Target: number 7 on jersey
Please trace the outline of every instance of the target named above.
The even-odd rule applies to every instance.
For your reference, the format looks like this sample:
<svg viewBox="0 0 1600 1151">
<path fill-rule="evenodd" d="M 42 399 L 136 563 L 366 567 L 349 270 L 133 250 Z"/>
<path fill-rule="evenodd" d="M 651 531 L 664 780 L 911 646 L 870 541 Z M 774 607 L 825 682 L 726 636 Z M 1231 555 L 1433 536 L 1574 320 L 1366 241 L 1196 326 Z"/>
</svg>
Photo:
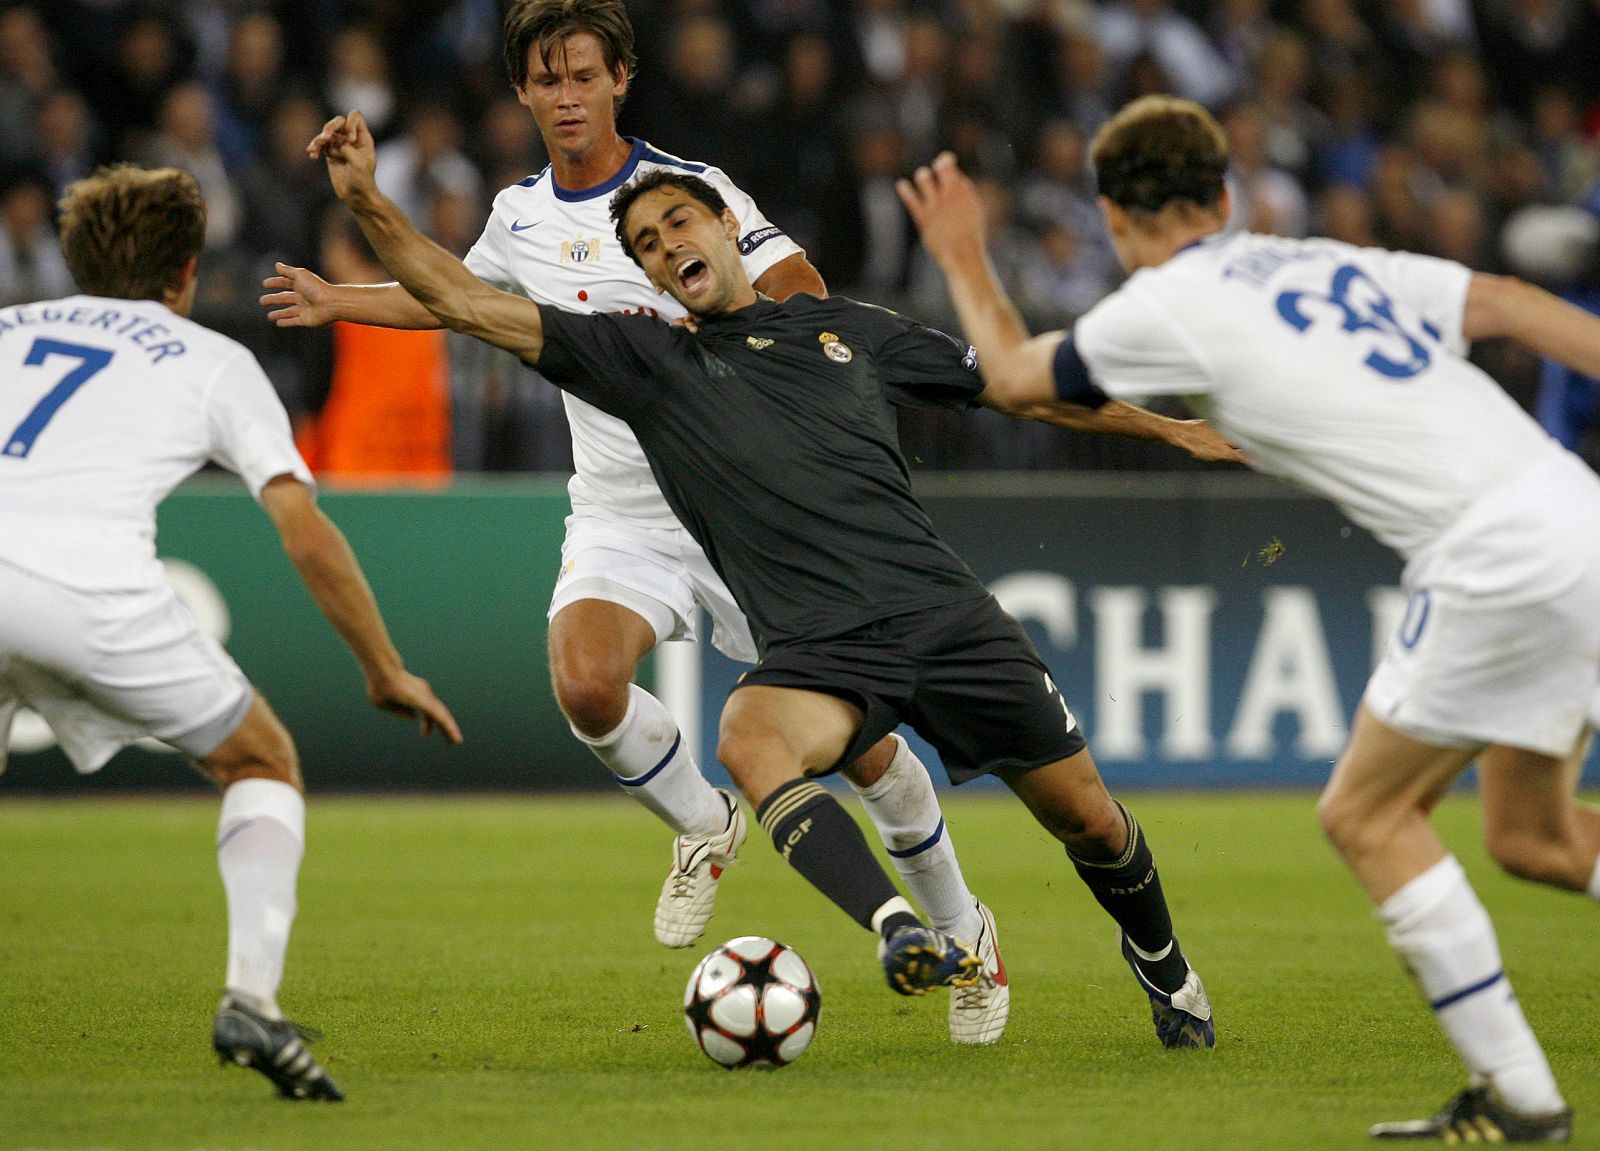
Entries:
<svg viewBox="0 0 1600 1151">
<path fill-rule="evenodd" d="M 86 382 L 110 363 L 114 353 L 105 349 L 42 338 L 35 339 L 24 360 L 24 365 L 41 366 L 48 357 L 53 355 L 79 360 L 78 366 L 66 373 L 56 385 L 44 395 L 7 438 L 3 451 L 4 456 L 24 459 L 29 453 L 37 437 L 63 404 Z"/>
</svg>

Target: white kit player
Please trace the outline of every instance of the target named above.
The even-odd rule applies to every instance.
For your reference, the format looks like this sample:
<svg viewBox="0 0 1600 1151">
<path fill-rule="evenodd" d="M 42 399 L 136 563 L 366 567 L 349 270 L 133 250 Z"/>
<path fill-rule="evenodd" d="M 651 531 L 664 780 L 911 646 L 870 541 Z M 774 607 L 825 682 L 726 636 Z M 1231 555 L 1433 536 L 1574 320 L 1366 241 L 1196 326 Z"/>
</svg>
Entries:
<svg viewBox="0 0 1600 1151">
<path fill-rule="evenodd" d="M 187 753 L 223 791 L 217 851 L 228 907 L 228 956 L 224 996 L 215 1021 L 213 1045 L 222 1060 L 259 1069 L 288 1098 L 336 1100 L 343 1098 L 277 1005 L 304 841 L 305 808 L 297 756 L 288 732 L 228 655 L 179 603 L 155 555 L 156 507 L 174 487 L 211 460 L 239 474 L 265 509 L 318 606 L 350 646 L 362 669 L 371 702 L 461 741 L 455 721 L 424 680 L 407 673 L 347 542 L 314 503 L 311 477 L 293 445 L 286 413 L 254 357 L 237 343 L 189 321 L 206 212 L 196 181 L 186 171 L 118 166 L 71 185 L 62 204 L 62 245 L 74 277 L 87 294 L 0 310 L 0 603 L 0 765 L 12 719 L 19 705 L 39 711 L 80 773 L 97 771 L 120 747 L 153 736 Z"/>
<path fill-rule="evenodd" d="M 574 733 L 603 762 L 620 785 L 675 830 L 673 862 L 657 903 L 653 931 L 662 945 L 685 948 L 700 938 L 713 912 L 717 883 L 745 839 L 747 822 L 734 796 L 707 783 L 664 704 L 633 682 L 640 661 L 662 641 L 694 637 L 698 604 L 712 619 L 712 643 L 734 659 L 751 663 L 756 653 L 743 616 L 699 548 L 669 510 L 634 435 L 623 422 L 564 394 L 576 462 L 561 572 L 548 613 L 553 691 Z M 611 195 L 623 184 L 660 167 L 689 171 L 711 182 L 738 216 L 743 262 L 757 290 L 779 300 L 799 290 L 822 297 L 827 290 L 800 248 L 718 169 L 678 159 L 617 132 L 616 116 L 635 66 L 632 25 L 620 0 L 516 0 L 504 21 L 504 50 L 512 86 L 540 128 L 551 162 L 544 171 L 498 193 L 486 229 L 465 260 L 472 272 L 500 289 L 571 311 L 645 312 L 673 320 L 686 314 L 676 300 L 656 290 L 617 242 L 608 212 Z M 906 883 L 934 926 L 970 943 L 985 960 L 988 979 L 950 1000 L 950 1033 L 957 1043 L 988 1043 L 1000 1038 L 1008 1013 L 1009 991 L 991 917 L 966 888 L 927 770 L 899 737 L 890 735 L 847 772 Z M 330 285 L 307 270 L 280 264 L 261 301 L 279 326 L 318 326 L 339 320 L 408 328 L 437 328 L 440 322 L 398 285 Z M 319 157 L 345 123 L 336 116 L 307 150 Z"/>
<path fill-rule="evenodd" d="M 1404 557 L 1408 610 L 1370 682 L 1318 811 L 1326 833 L 1377 906 L 1380 920 L 1469 1071 L 1472 1084 L 1430 1119 L 1375 1125 L 1374 1137 L 1485 1141 L 1566 1141 L 1572 1116 L 1506 979 L 1489 915 L 1427 821 L 1430 810 L 1464 769 L 1477 760 L 1489 853 L 1510 873 L 1600 898 L 1600 813 L 1573 798 L 1600 702 L 1600 479 L 1543 433 L 1464 353 L 1468 340 L 1505 335 L 1589 375 L 1600 374 L 1600 321 L 1536 288 L 1430 257 L 1224 231 L 1226 142 L 1216 122 L 1196 104 L 1151 96 L 1126 107 L 1099 132 L 1092 151 L 1107 226 L 1130 280 L 1064 332 L 1029 339 L 989 268 L 973 185 L 945 155 L 900 189 L 941 269 L 986 374 L 1053 380 L 1061 398 L 1093 407 L 1114 396 L 1184 395 L 1260 469 L 1324 495 Z"/>
</svg>

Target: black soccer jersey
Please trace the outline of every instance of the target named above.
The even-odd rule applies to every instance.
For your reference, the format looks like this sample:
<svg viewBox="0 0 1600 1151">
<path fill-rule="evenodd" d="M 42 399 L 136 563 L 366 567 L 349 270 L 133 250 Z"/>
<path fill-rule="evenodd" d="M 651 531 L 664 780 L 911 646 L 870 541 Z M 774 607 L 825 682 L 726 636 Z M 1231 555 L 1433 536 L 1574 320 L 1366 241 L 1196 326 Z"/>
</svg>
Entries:
<svg viewBox="0 0 1600 1151">
<path fill-rule="evenodd" d="M 670 507 L 701 546 L 746 614 L 760 651 L 800 639 L 827 638 L 870 621 L 988 594 L 982 584 L 938 536 L 912 492 L 890 405 L 966 407 L 983 388 L 971 346 L 884 309 L 837 297 L 820 300 L 801 293 L 780 304 L 765 299 L 732 313 L 701 320 L 698 335 L 642 315 L 576 315 L 541 306 L 545 345 L 537 368 L 558 386 L 631 424 Z"/>
</svg>

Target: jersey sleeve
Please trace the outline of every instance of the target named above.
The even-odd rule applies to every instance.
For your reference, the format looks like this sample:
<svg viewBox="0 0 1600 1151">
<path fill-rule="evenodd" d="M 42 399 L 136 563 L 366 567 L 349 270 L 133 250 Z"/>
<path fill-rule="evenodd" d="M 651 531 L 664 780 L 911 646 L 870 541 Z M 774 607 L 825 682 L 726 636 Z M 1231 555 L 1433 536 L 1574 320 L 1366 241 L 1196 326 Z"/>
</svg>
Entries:
<svg viewBox="0 0 1600 1151">
<path fill-rule="evenodd" d="M 544 344 L 536 369 L 555 386 L 624 421 L 648 409 L 661 387 L 653 367 L 672 354 L 672 326 L 651 316 L 606 314 L 578 314 L 540 305 Z"/>
<path fill-rule="evenodd" d="M 978 370 L 978 356 L 975 348 L 964 341 L 891 312 L 871 308 L 880 314 L 874 318 L 882 328 L 877 345 L 877 357 L 887 398 L 897 406 L 912 407 L 965 409 L 973 406 L 985 386 Z"/>
<path fill-rule="evenodd" d="M 307 485 L 315 484 L 312 475 L 295 446 L 287 413 L 264 372 L 252 355 L 243 349 L 223 362 L 213 379 L 206 400 L 206 417 L 211 440 L 210 459 L 240 476 L 256 499 L 269 480 L 288 473 Z"/>
<path fill-rule="evenodd" d="M 1195 356 L 1174 325 L 1161 315 L 1155 304 L 1125 287 L 1098 303 L 1075 324 L 1069 337 L 1055 358 L 1057 392 L 1070 401 L 1089 384 L 1111 398 L 1132 399 L 1161 395 L 1194 395 L 1210 391 L 1210 383 Z"/>
<path fill-rule="evenodd" d="M 1470 269 L 1455 261 L 1410 252 L 1363 248 L 1362 255 L 1372 268 L 1379 283 L 1402 303 L 1417 312 L 1437 330 L 1442 343 L 1456 354 L 1465 355 L 1468 345 L 1462 333 L 1466 297 L 1473 273 Z"/>
<path fill-rule="evenodd" d="M 508 246 L 509 228 L 501 213 L 502 193 L 497 196 L 484 230 L 463 261 L 469 270 L 481 280 L 501 290 L 526 298 L 527 293 L 511 272 Z"/>
<path fill-rule="evenodd" d="M 750 196 L 744 192 L 720 169 L 709 167 L 699 174 L 717 189 L 737 218 L 739 225 L 738 247 L 746 270 L 752 283 L 777 263 L 793 255 L 804 254 L 803 249 L 780 228 L 767 219 Z"/>
</svg>

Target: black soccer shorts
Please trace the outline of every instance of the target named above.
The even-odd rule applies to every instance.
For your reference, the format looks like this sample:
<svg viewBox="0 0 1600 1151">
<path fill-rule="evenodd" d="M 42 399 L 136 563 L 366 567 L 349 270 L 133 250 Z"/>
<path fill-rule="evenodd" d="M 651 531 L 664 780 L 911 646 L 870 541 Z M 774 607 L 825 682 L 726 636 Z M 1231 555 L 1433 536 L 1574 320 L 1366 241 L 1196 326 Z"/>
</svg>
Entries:
<svg viewBox="0 0 1600 1151">
<path fill-rule="evenodd" d="M 849 764 L 904 722 L 935 747 L 953 784 L 1004 769 L 1029 769 L 1064 759 L 1084 749 L 1087 741 L 1020 624 L 990 596 L 881 619 L 831 639 L 791 643 L 769 650 L 759 664 L 741 678 L 735 689 L 760 685 L 810 690 L 841 697 L 861 708 L 865 716 L 861 729 L 831 771 Z"/>
</svg>

